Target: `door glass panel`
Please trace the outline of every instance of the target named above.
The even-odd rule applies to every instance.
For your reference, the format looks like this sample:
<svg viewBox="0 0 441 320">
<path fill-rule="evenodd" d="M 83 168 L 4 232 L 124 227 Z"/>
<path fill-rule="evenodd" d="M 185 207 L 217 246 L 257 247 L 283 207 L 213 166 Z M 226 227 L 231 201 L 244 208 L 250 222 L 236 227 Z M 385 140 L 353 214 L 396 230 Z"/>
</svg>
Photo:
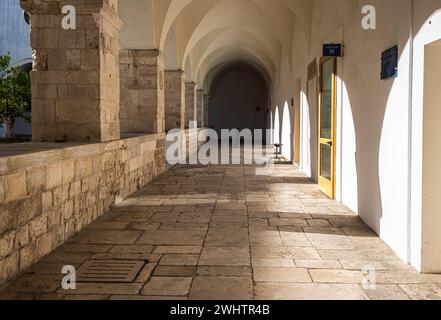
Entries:
<svg viewBox="0 0 441 320">
<path fill-rule="evenodd" d="M 333 96 L 333 82 L 334 62 L 333 60 L 329 60 L 322 65 L 322 90 L 321 97 L 322 101 L 321 106 L 321 139 L 332 139 L 332 118 Z"/>
<path fill-rule="evenodd" d="M 326 179 L 331 181 L 332 177 L 332 147 L 328 145 L 322 143 L 321 148 L 321 176 Z"/>
</svg>

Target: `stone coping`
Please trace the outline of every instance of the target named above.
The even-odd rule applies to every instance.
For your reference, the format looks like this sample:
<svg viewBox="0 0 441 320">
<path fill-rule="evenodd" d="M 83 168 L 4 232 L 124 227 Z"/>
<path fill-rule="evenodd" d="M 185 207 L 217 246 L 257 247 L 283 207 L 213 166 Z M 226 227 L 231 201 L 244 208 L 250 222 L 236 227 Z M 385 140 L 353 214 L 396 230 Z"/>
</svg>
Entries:
<svg viewBox="0 0 441 320">
<path fill-rule="evenodd" d="M 165 137 L 165 133 L 152 134 L 129 135 L 119 140 L 108 142 L 86 144 L 88 143 L 26 143 L 5 145 L 0 146 L 0 175 L 11 172 L 56 161 L 67 159 L 73 159 L 96 154 L 102 153 L 108 150 L 113 150 L 116 148 L 124 148 L 139 144 L 141 142 L 156 141 Z"/>
</svg>

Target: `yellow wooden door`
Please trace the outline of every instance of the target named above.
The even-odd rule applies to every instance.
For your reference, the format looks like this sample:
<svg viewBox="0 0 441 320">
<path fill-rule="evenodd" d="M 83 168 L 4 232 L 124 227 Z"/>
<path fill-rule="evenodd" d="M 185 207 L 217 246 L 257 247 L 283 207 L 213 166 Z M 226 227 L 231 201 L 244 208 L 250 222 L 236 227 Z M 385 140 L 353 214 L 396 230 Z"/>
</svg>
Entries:
<svg viewBox="0 0 441 320">
<path fill-rule="evenodd" d="M 321 191 L 331 198 L 334 198 L 335 194 L 335 151 L 336 147 L 335 138 L 336 100 L 336 58 L 323 58 L 320 65 L 320 82 L 319 105 L 319 123 L 318 127 L 319 147 L 318 153 L 319 157 L 319 186 Z"/>
</svg>

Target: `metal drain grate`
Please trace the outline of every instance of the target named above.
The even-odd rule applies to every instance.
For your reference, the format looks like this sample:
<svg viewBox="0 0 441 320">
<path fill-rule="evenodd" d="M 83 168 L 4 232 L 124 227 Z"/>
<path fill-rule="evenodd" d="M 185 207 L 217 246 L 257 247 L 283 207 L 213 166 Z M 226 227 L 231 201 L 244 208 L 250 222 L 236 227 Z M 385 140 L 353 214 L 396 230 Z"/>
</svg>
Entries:
<svg viewBox="0 0 441 320">
<path fill-rule="evenodd" d="M 107 260 L 94 260 L 92 261 L 87 261 L 77 270 L 76 277 L 78 282 L 87 282 L 126 283 L 133 282 L 141 270 L 145 263 L 144 261 L 129 261 Z"/>
</svg>

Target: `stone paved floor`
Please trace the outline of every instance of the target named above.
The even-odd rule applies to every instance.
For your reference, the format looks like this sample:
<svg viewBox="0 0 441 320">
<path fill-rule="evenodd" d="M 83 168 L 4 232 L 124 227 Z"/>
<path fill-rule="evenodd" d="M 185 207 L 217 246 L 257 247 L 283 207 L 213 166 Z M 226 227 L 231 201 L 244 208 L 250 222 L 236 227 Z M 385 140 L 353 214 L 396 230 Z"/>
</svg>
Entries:
<svg viewBox="0 0 441 320">
<path fill-rule="evenodd" d="M 420 275 L 398 259 L 390 249 L 347 208 L 324 197 L 314 184 L 291 166 L 281 165 L 276 167 L 272 176 L 256 176 L 256 168 L 252 166 L 177 167 L 164 174 L 140 192 L 101 218 L 52 254 L 23 274 L 0 292 L 1 299 L 254 299 L 441 299 L 441 275 Z M 65 291 L 61 288 L 61 268 L 65 265 L 80 266 L 89 260 L 133 260 L 146 262 L 132 283 L 77 283 L 77 290 Z M 362 271 L 367 266 L 376 267 L 376 290 L 364 290 L 362 284 L 364 279 Z"/>
</svg>

